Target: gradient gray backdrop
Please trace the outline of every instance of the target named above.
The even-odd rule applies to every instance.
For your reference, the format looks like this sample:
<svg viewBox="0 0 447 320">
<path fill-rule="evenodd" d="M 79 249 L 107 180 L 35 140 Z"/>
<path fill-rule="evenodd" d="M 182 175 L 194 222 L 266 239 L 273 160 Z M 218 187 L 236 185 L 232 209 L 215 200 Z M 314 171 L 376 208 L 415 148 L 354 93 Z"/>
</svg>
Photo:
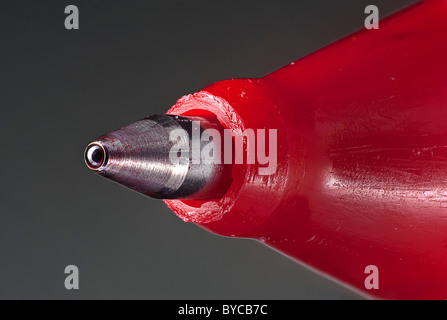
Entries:
<svg viewBox="0 0 447 320">
<path fill-rule="evenodd" d="M 284 1 L 156 1 L 106 0 L 40 1 L 0 0 L 0 139 L 1 143 L 0 172 L 0 298 L 123 299 L 336 299 L 360 298 L 356 294 L 304 268 L 278 253 L 252 240 L 223 238 L 209 233 L 192 224 L 184 223 L 161 202 L 149 199 L 92 174 L 85 166 L 83 160 L 84 147 L 95 137 L 151 114 L 163 113 L 183 95 L 194 92 L 215 81 L 238 77 L 260 77 L 297 59 L 361 27 L 366 16 L 363 11 L 367 4 L 377 4 L 382 16 L 413 2 L 408 0 L 336 1 L 332 0 Z M 80 291 L 67 291 L 64 287 L 64 267 L 71 263 L 80 267 Z M 80 30 L 69 31 L 64 28 L 64 8 L 72 3 L 80 9 Z"/>
</svg>

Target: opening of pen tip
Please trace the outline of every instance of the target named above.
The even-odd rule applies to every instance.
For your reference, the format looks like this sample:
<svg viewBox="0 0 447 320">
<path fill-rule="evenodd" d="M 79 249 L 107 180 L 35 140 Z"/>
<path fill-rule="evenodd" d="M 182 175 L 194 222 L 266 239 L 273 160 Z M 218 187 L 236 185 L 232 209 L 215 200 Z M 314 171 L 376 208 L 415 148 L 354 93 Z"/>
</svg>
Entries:
<svg viewBox="0 0 447 320">
<path fill-rule="evenodd" d="M 98 170 L 106 165 L 107 161 L 107 153 L 105 149 L 102 145 L 99 144 L 94 142 L 94 143 L 89 144 L 86 149 L 84 155 L 85 161 L 88 167 L 93 170 Z"/>
</svg>

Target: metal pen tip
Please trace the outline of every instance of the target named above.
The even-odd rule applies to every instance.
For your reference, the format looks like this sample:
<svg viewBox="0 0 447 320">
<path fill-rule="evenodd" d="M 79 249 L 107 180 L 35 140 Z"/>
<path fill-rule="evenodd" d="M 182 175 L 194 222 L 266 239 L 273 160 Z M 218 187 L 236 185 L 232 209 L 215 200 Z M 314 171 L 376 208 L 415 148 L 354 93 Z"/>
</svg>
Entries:
<svg viewBox="0 0 447 320">
<path fill-rule="evenodd" d="M 89 144 L 86 149 L 84 155 L 85 162 L 90 169 L 97 171 L 106 166 L 108 158 L 106 149 L 101 145 L 98 143 L 94 142 L 90 144 Z"/>
<path fill-rule="evenodd" d="M 226 165 L 222 162 L 214 163 L 196 163 L 193 158 L 192 153 L 196 147 L 200 151 L 216 143 L 213 139 L 204 141 L 199 139 L 195 146 L 193 142 L 193 133 L 205 128 L 211 128 L 215 130 L 222 130 L 219 121 L 195 117 L 184 117 L 168 115 L 158 115 L 149 117 L 109 133 L 96 139 L 87 146 L 84 155 L 85 162 L 88 168 L 104 177 L 145 195 L 160 199 L 173 199 L 204 200 L 220 198 L 227 190 L 231 181 L 231 165 Z"/>
</svg>

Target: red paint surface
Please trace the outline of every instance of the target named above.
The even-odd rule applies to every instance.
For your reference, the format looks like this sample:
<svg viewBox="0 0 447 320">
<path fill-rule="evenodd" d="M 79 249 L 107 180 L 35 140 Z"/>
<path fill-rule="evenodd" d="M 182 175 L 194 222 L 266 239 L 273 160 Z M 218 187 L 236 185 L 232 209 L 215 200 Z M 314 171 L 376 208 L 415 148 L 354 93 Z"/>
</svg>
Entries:
<svg viewBox="0 0 447 320">
<path fill-rule="evenodd" d="M 202 227 L 222 235 L 255 238 L 303 263 L 369 295 L 385 298 L 447 298 L 447 1 L 434 0 L 423 2 L 382 21 L 379 30 L 360 31 L 260 79 L 229 80 L 216 83 L 195 94 L 182 98 L 169 113 L 200 115 L 203 109 L 215 113 L 223 125 L 236 133 L 245 128 L 278 128 L 278 170 L 273 176 L 258 176 L 257 165 L 234 165 L 232 185 L 226 195 L 218 201 L 199 202 L 165 201 L 184 220 L 200 223 Z M 364 286 L 366 265 L 376 265 L 379 269 L 379 290 L 367 291 Z"/>
</svg>

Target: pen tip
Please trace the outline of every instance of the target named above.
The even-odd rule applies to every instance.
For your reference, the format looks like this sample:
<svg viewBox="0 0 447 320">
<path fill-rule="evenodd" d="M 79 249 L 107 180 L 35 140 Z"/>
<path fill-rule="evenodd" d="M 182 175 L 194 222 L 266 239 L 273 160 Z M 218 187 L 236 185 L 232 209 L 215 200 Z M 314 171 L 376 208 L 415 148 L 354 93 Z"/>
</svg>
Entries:
<svg viewBox="0 0 447 320">
<path fill-rule="evenodd" d="M 98 143 L 94 142 L 90 144 L 89 144 L 86 149 L 84 155 L 85 161 L 88 167 L 93 170 L 99 170 L 107 164 L 107 152 L 105 148 L 101 145 Z"/>
<path fill-rule="evenodd" d="M 200 118 L 191 118 L 167 115 L 158 115 L 149 117 L 109 133 L 96 139 L 87 146 L 84 155 L 85 162 L 88 168 L 104 177 L 136 191 L 154 198 L 200 200 L 219 198 L 228 188 L 231 178 L 231 165 L 223 165 L 219 160 L 219 163 L 194 163 L 192 156 L 193 145 L 192 133 L 195 124 L 200 122 L 200 126 L 216 128 L 221 128 L 219 123 Z M 203 141 L 199 139 L 196 144 L 200 150 L 216 142 L 207 140 Z"/>
</svg>

